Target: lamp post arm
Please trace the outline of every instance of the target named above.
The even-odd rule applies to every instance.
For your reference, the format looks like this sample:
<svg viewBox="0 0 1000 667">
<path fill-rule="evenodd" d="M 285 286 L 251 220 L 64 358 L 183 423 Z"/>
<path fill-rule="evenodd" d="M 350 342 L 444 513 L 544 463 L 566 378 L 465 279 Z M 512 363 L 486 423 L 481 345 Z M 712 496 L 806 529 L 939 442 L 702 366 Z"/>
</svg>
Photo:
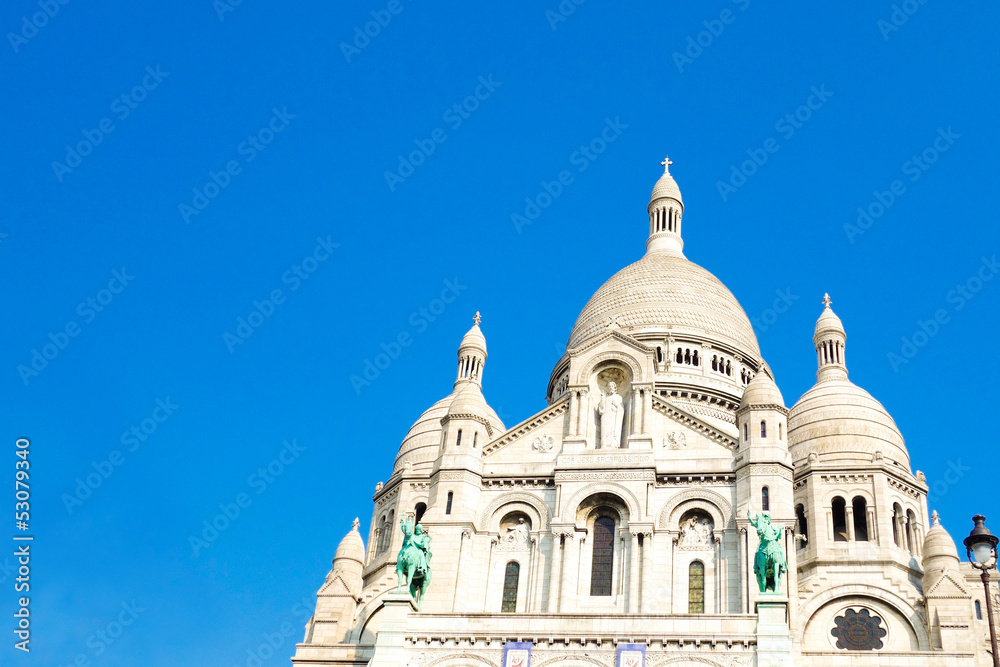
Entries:
<svg viewBox="0 0 1000 667">
<path fill-rule="evenodd" d="M 992 647 L 993 667 L 1000 667 L 1000 654 L 998 650 L 997 638 L 993 610 L 993 604 L 991 598 L 989 570 L 983 567 L 981 575 L 985 590 L 986 606 L 986 611 L 988 618 Z"/>
</svg>

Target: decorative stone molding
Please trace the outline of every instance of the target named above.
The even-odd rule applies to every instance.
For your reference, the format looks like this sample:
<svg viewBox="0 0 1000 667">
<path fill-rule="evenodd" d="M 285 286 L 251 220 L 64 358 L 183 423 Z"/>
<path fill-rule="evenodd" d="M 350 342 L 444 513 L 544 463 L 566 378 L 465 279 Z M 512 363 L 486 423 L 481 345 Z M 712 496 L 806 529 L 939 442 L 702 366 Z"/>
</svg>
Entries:
<svg viewBox="0 0 1000 667">
<path fill-rule="evenodd" d="M 486 478 L 482 479 L 482 487 L 485 489 L 495 489 L 502 488 L 506 489 L 519 488 L 526 488 L 549 487 L 553 486 L 555 482 L 551 477 L 546 477 L 542 478 Z"/>
<path fill-rule="evenodd" d="M 477 525 L 477 531 L 486 531 L 492 529 L 492 520 L 499 510 L 506 505 L 518 503 L 532 507 L 537 514 L 539 525 L 532 527 L 536 530 L 547 530 L 550 523 L 550 509 L 543 499 L 531 494 L 520 492 L 511 492 L 503 495 L 493 500 L 480 515 Z M 499 526 L 499 521 L 497 521 L 497 531 Z"/>
<path fill-rule="evenodd" d="M 459 471 L 439 471 L 436 477 L 438 482 L 449 481 L 461 481 L 477 484 L 481 481 L 481 476 L 473 472 L 465 470 L 461 470 Z"/>
<path fill-rule="evenodd" d="M 775 475 L 792 482 L 792 470 L 787 467 L 779 465 L 762 465 L 752 464 L 741 468 L 736 471 L 736 477 L 737 481 L 742 480 L 751 475 Z"/>
<path fill-rule="evenodd" d="M 709 490 L 689 490 L 674 495 L 665 503 L 657 515 L 656 527 L 661 530 L 669 530 L 676 531 L 680 528 L 676 525 L 680 517 L 674 519 L 674 515 L 682 505 L 689 504 L 700 509 L 706 510 L 713 518 L 716 527 L 723 529 L 731 524 L 734 518 L 731 504 L 719 494 Z"/>
<path fill-rule="evenodd" d="M 692 486 L 701 486 L 705 485 L 718 486 L 728 486 L 734 483 L 736 478 L 734 474 L 719 473 L 721 474 L 701 475 L 679 475 L 675 474 L 657 475 L 656 481 L 658 485 L 665 486 L 675 485 Z"/>
<path fill-rule="evenodd" d="M 621 518 L 631 521 L 641 520 L 640 504 L 633 492 L 624 486 L 615 482 L 593 483 L 589 484 L 579 491 L 571 498 L 563 503 L 560 513 L 561 518 L 575 517 L 577 509 L 586 498 L 597 493 L 605 493 L 616 496 L 627 506 L 629 516 Z"/>
<path fill-rule="evenodd" d="M 554 447 L 555 442 L 553 436 L 545 436 L 539 435 L 533 440 L 531 447 L 533 451 L 544 453 L 550 452 Z"/>
<path fill-rule="evenodd" d="M 476 414 L 468 413 L 466 414 L 448 414 L 441 418 L 441 423 L 443 427 L 451 420 L 465 420 L 474 421 L 483 424 L 486 428 L 488 437 L 492 437 L 493 433 L 493 428 L 489 421 L 483 417 Z"/>
<path fill-rule="evenodd" d="M 905 494 L 915 499 L 919 500 L 921 496 L 920 492 L 915 488 L 896 479 L 889 477 L 887 480 L 889 486 L 900 491 Z"/>
<path fill-rule="evenodd" d="M 483 456 L 486 457 L 491 455 L 534 430 L 540 426 L 568 411 L 569 405 L 569 395 L 567 394 L 556 403 L 534 416 L 508 430 L 503 436 L 483 447 Z"/>
<path fill-rule="evenodd" d="M 557 473 L 557 478 L 559 482 L 568 481 L 591 481 L 612 480 L 633 481 L 654 482 L 655 472 L 648 470 L 635 470 L 633 471 L 605 472 L 575 472 Z"/>
</svg>

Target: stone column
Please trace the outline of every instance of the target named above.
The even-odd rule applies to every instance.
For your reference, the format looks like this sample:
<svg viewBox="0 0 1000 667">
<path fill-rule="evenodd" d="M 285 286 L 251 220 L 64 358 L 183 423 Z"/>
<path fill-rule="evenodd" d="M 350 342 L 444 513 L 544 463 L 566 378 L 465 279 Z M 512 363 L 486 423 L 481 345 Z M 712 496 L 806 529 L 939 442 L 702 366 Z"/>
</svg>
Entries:
<svg viewBox="0 0 1000 667">
<path fill-rule="evenodd" d="M 869 540 L 878 544 L 880 543 L 879 538 L 879 533 L 875 514 L 875 510 L 873 506 L 869 506 L 866 511 L 867 515 L 866 519 L 869 533 Z"/>
<path fill-rule="evenodd" d="M 635 528 L 630 529 L 629 556 L 629 574 L 628 603 L 626 611 L 629 613 L 637 613 L 640 611 L 639 606 L 639 556 L 638 541 L 639 531 Z"/>
<path fill-rule="evenodd" d="M 565 535 L 563 560 L 562 587 L 559 610 L 565 611 L 574 609 L 578 590 L 579 554 L 579 545 L 582 534 L 574 531 Z"/>
<path fill-rule="evenodd" d="M 579 434 L 579 422 L 580 402 L 578 392 L 572 389 L 570 391 L 570 411 L 569 416 L 570 424 L 569 435 L 574 436 Z"/>
<path fill-rule="evenodd" d="M 468 540 L 471 538 L 471 531 L 465 528 L 461 534 L 459 551 L 456 569 L 456 583 L 454 588 L 453 605 L 453 612 L 458 611 L 457 606 L 457 600 L 460 598 L 459 593 L 460 589 L 464 589 L 463 583 L 467 578 L 462 576 L 469 573 L 463 573 L 463 559 L 466 552 Z"/>
<path fill-rule="evenodd" d="M 499 543 L 499 535 L 494 535 L 490 537 L 490 551 L 485 574 L 483 608 L 484 611 L 489 609 L 489 603 L 490 583 L 492 579 L 492 565 L 496 548 Z"/>
<path fill-rule="evenodd" d="M 561 544 L 563 533 L 557 530 L 552 530 L 553 539 L 552 554 L 550 563 L 549 586 L 548 603 L 547 607 L 549 613 L 557 613 L 560 611 L 561 585 L 561 568 L 560 563 L 564 554 Z"/>
<path fill-rule="evenodd" d="M 641 578 L 642 584 L 640 596 L 641 606 L 642 613 L 652 613 L 655 600 L 653 593 L 655 585 L 653 575 L 653 531 L 649 530 L 643 534 L 642 555 L 642 569 Z"/>
<path fill-rule="evenodd" d="M 847 504 L 845 511 L 845 517 L 848 540 L 850 542 L 854 542 L 856 538 L 854 527 L 854 520 L 853 509 L 850 504 Z"/>
<path fill-rule="evenodd" d="M 534 581 L 537 577 L 536 573 L 538 556 L 538 539 L 537 535 L 533 534 L 529 538 L 529 547 L 528 568 L 526 590 L 525 605 L 524 609 L 525 613 L 531 613 L 533 606 Z"/>
<path fill-rule="evenodd" d="M 713 566 L 715 574 L 715 606 L 713 613 L 719 614 L 724 613 L 722 604 L 723 596 L 722 557 L 722 551 L 721 538 L 716 535 L 713 540 L 714 554 L 714 559 Z"/>
</svg>

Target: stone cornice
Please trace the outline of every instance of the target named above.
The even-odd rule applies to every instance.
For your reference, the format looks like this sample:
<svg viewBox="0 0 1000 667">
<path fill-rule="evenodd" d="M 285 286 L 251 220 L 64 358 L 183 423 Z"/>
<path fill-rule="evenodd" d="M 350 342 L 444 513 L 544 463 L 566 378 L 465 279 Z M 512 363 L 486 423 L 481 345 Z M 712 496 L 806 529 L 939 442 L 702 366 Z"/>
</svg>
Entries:
<svg viewBox="0 0 1000 667">
<path fill-rule="evenodd" d="M 771 410 L 776 411 L 787 417 L 789 413 L 789 409 L 781 405 L 775 404 L 753 404 L 742 406 L 736 411 L 737 418 L 743 414 L 752 410 Z"/>
<path fill-rule="evenodd" d="M 493 429 L 491 424 L 485 418 L 478 415 L 469 413 L 470 414 L 447 414 L 440 420 L 443 427 L 451 420 L 469 420 L 478 422 L 482 424 L 486 427 L 488 436 L 493 437 Z"/>
</svg>

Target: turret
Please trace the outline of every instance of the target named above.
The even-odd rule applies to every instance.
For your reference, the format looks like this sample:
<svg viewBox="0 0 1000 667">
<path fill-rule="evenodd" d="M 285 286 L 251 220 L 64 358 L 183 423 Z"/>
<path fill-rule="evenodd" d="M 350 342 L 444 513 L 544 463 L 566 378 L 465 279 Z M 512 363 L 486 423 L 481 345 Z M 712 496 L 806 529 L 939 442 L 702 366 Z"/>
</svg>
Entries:
<svg viewBox="0 0 1000 667">
<path fill-rule="evenodd" d="M 351 529 L 341 541 L 336 551 L 331 570 L 327 575 L 326 580 L 317 595 L 317 604 L 315 613 L 309 623 L 307 634 L 307 643 L 337 643 L 345 640 L 352 627 L 359 596 L 363 586 L 362 573 L 365 550 L 364 543 L 359 531 L 360 520 L 355 517 Z"/>
<path fill-rule="evenodd" d="M 969 646 L 975 645 L 975 633 L 970 623 L 969 612 L 972 598 L 959 567 L 960 561 L 954 541 L 941 524 L 939 514 L 935 511 L 931 515 L 932 525 L 925 538 L 923 545 L 923 568 L 922 587 L 926 601 L 928 630 L 934 648 L 952 651 L 964 650 Z"/>
<path fill-rule="evenodd" d="M 682 255 L 683 243 L 681 235 L 681 220 L 684 207 L 678 185 L 668 171 L 672 162 L 668 157 L 660 164 L 664 166 L 664 172 L 655 185 L 647 209 L 649 220 L 649 236 L 646 244 L 647 253 L 658 252 L 673 252 Z"/>
<path fill-rule="evenodd" d="M 458 370 L 455 385 L 456 391 L 460 383 L 473 383 L 481 387 L 483 370 L 487 356 L 486 341 L 479 327 L 481 320 L 480 312 L 476 311 L 473 327 L 464 335 L 458 350 Z"/>
<path fill-rule="evenodd" d="M 828 294 L 824 294 L 823 303 L 825 307 L 823 312 L 817 321 L 813 340 L 816 349 L 818 362 L 817 381 L 823 381 L 833 379 L 847 379 L 847 373 L 845 355 L 846 333 L 840 319 L 831 309 L 832 302 Z"/>
</svg>

